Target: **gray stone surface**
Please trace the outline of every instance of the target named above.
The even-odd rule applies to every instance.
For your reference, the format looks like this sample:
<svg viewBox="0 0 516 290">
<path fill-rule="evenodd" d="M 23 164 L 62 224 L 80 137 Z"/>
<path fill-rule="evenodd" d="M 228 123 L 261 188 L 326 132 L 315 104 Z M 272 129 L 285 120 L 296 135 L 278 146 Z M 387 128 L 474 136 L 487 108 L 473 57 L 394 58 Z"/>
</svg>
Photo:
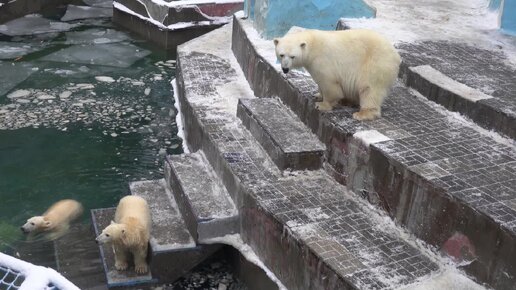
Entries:
<svg viewBox="0 0 516 290">
<path fill-rule="evenodd" d="M 107 244 L 99 245 L 101 259 L 104 267 L 108 288 L 117 287 L 128 287 L 155 282 L 152 278 L 150 271 L 144 275 L 137 275 L 133 267 L 126 271 L 120 272 L 115 269 L 114 253 L 111 245 Z M 115 208 L 108 208 L 106 209 L 96 209 L 91 211 L 92 222 L 95 230 L 95 235 L 99 235 L 105 227 L 107 227 L 114 218 Z"/>
<path fill-rule="evenodd" d="M 130 185 L 131 194 L 139 196 L 146 200 L 151 210 L 152 226 L 150 243 L 153 253 L 177 250 L 183 250 L 196 247 L 195 243 L 192 237 L 189 233 L 172 194 L 168 188 L 164 179 L 157 180 L 132 182 Z"/>
<path fill-rule="evenodd" d="M 438 103 L 453 111 L 457 111 L 469 117 L 483 127 L 496 130 L 516 140 L 516 81 L 514 77 L 516 69 L 508 63 L 506 56 L 501 52 L 494 52 L 458 43 L 425 41 L 425 42 L 411 44 L 405 43 L 398 45 L 398 49 L 403 58 L 401 73 L 404 77 L 408 85 L 413 87 L 429 99 Z M 453 80 L 477 90 L 494 98 L 483 99 L 474 102 L 432 80 L 426 80 L 409 67 L 428 65 Z"/>
<path fill-rule="evenodd" d="M 187 138 L 189 146 L 203 150 L 237 203 L 242 217 L 242 236 L 264 262 L 282 281 L 289 289 L 398 289 L 436 272 L 440 267 L 428 258 L 421 250 L 398 236 L 391 225 L 378 226 L 379 222 L 368 208 L 355 201 L 355 197 L 323 171 L 299 172 L 290 176 L 283 176 L 254 138 L 232 114 L 221 111 L 217 104 L 226 102 L 229 96 L 217 90 L 217 86 L 226 83 L 234 73 L 228 60 L 210 54 L 202 53 L 202 45 L 199 41 L 200 50 L 178 48 L 178 83 L 181 107 L 187 126 Z"/>
<path fill-rule="evenodd" d="M 189 228 L 190 232 L 196 240 L 202 240 L 216 237 L 220 237 L 238 232 L 239 225 L 238 220 L 238 211 L 225 187 L 220 182 L 202 153 L 193 153 L 191 154 L 175 155 L 167 156 L 165 174 L 170 183 L 181 211 Z"/>
<path fill-rule="evenodd" d="M 267 151 L 276 164 L 281 169 L 289 168 L 297 170 L 312 169 L 319 169 L 322 165 L 325 146 L 318 139 L 290 110 L 275 99 L 265 98 L 261 99 L 240 99 L 237 114 L 246 127 Z"/>
<path fill-rule="evenodd" d="M 314 108 L 314 97 L 317 87 L 311 78 L 301 73 L 289 74 L 288 78 L 281 74 L 268 54 L 260 55 L 256 50 L 268 46 L 261 42 L 255 43 L 254 32 L 246 32 L 249 26 L 241 20 L 234 20 L 233 50 L 256 95 L 262 98 L 277 94 L 328 146 L 327 154 L 331 172 L 338 180 L 382 208 L 418 237 L 448 253 L 453 252 L 449 242 L 457 232 L 464 235 L 464 240 L 474 245 L 475 249 L 462 252 L 457 259 L 466 259 L 469 253 L 476 259 L 464 268 L 478 279 L 500 289 L 510 289 L 515 282 L 516 272 L 514 266 L 516 242 L 516 185 L 516 148 L 510 145 L 510 141 L 504 143 L 474 128 L 474 124 L 455 119 L 446 112 L 437 108 L 430 101 L 417 97 L 410 89 L 399 83 L 395 85 L 382 107 L 382 118 L 369 122 L 359 122 L 351 117 L 356 108 L 342 107 L 326 113 L 321 113 Z M 512 95 L 510 88 L 515 82 L 508 80 L 512 76 L 507 67 L 490 66 L 488 61 L 483 72 L 487 74 L 493 73 L 492 78 L 500 77 L 499 88 Z M 391 139 L 364 147 L 354 136 L 357 132 L 375 130 Z M 444 55 L 450 54 L 447 49 L 459 49 L 443 45 L 434 47 L 432 51 Z M 476 78 L 470 78 L 466 85 L 482 91 L 480 84 L 485 80 L 479 77 L 481 81 L 475 83 Z M 502 96 L 496 92 L 485 92 L 496 98 L 476 102 L 489 102 Z M 444 61 L 440 64 L 451 72 L 456 67 L 448 66 Z M 414 65 L 422 65 L 419 58 L 413 54 Z M 457 81 L 461 80 L 439 68 L 439 70 Z M 465 67 L 458 67 L 456 71 L 463 71 L 466 79 Z M 264 78 L 268 83 L 267 87 L 262 85 Z M 479 71 L 470 66 L 468 71 Z M 453 53 L 449 57 L 460 57 Z M 418 47 L 423 52 L 426 48 Z"/>
</svg>

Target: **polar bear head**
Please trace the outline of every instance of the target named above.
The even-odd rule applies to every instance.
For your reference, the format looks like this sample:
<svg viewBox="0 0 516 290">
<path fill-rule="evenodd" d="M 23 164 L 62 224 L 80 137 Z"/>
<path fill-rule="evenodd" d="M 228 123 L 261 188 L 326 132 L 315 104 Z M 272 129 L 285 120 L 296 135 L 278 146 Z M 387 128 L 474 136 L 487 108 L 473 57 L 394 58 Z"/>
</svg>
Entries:
<svg viewBox="0 0 516 290">
<path fill-rule="evenodd" d="M 123 224 L 119 224 L 112 221 L 111 220 L 111 224 L 106 227 L 98 237 L 96 237 L 96 242 L 100 244 L 109 243 L 115 240 L 121 240 L 125 234 L 126 232 L 126 226 Z"/>
<path fill-rule="evenodd" d="M 52 226 L 52 222 L 48 220 L 43 216 L 36 216 L 27 220 L 27 221 L 22 227 L 21 225 L 21 229 L 24 233 L 28 233 L 36 231 L 43 231 L 48 229 Z"/>
<path fill-rule="evenodd" d="M 300 32 L 295 33 L 290 33 L 281 38 L 274 38 L 275 49 L 276 55 L 281 64 L 282 69 L 284 73 L 288 73 L 291 68 L 301 68 L 304 64 L 304 59 L 307 52 L 307 48 L 306 33 Z"/>
</svg>

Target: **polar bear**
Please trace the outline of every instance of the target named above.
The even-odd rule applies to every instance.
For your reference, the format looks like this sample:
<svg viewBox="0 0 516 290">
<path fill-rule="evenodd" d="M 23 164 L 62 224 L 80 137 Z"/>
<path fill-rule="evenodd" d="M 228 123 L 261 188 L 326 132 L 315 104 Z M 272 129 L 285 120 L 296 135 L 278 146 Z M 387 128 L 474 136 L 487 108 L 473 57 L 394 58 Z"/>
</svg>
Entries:
<svg viewBox="0 0 516 290">
<path fill-rule="evenodd" d="M 401 57 L 390 42 L 382 36 L 374 31 L 357 29 L 337 31 L 306 30 L 299 32 L 289 33 L 283 37 L 274 39 L 276 55 L 281 64 L 284 73 L 288 73 L 290 69 L 304 67 L 317 83 L 322 101 L 315 104 L 322 111 L 332 110 L 337 103 L 342 100 L 360 106 L 359 112 L 354 113 L 353 117 L 358 120 L 371 120 L 381 116 L 381 104 L 397 77 L 401 61 Z"/>
<path fill-rule="evenodd" d="M 69 199 L 61 200 L 52 205 L 42 216 L 35 216 L 27 220 L 27 222 L 20 228 L 24 233 L 51 232 L 51 237 L 56 238 L 64 234 L 68 229 L 71 222 L 81 216 L 83 212 L 83 207 L 79 202 Z"/>
<path fill-rule="evenodd" d="M 151 219 L 148 204 L 143 198 L 136 196 L 129 195 L 122 198 L 117 207 L 115 214 L 115 220 L 110 223 L 95 240 L 100 244 L 107 243 L 112 243 L 115 256 L 115 268 L 120 271 L 126 270 L 129 265 L 129 260 L 132 254 L 135 267 L 135 271 L 140 274 L 146 273 L 148 269 L 146 260 L 151 227 Z"/>
</svg>

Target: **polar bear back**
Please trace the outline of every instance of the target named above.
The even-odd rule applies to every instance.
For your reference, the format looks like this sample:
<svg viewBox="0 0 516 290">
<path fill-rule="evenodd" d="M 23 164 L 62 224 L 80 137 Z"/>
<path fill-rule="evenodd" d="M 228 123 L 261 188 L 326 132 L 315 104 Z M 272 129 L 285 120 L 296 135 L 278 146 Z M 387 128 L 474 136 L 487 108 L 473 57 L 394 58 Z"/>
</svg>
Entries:
<svg viewBox="0 0 516 290">
<path fill-rule="evenodd" d="M 82 214 L 83 210 L 82 205 L 78 202 L 74 200 L 69 199 L 65 199 L 57 202 L 50 207 L 43 215 L 46 221 L 52 221 L 52 227 L 57 227 L 62 224 L 68 223 L 76 219 Z"/>
<path fill-rule="evenodd" d="M 146 229 L 151 229 L 151 220 L 149 208 L 147 202 L 142 198 L 138 196 L 129 195 L 124 197 L 120 200 L 116 210 L 115 217 L 115 223 L 122 223 L 129 218 L 132 218 L 139 221 L 141 225 Z"/>
</svg>

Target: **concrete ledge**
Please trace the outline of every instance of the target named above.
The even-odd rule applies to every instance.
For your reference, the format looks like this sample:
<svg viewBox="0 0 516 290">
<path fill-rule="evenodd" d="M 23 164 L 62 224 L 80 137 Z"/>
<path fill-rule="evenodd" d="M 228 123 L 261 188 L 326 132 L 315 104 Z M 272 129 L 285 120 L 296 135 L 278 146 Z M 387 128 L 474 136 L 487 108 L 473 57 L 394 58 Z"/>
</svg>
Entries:
<svg viewBox="0 0 516 290">
<path fill-rule="evenodd" d="M 237 114 L 247 128 L 266 150 L 278 167 L 282 170 L 289 168 L 296 170 L 303 170 L 307 169 L 311 170 L 320 169 L 322 165 L 325 146 L 319 141 L 315 135 L 306 128 L 290 111 L 290 110 L 276 100 L 265 98 L 263 99 L 240 99 L 239 101 Z"/>
<path fill-rule="evenodd" d="M 165 174 L 169 183 L 172 188 L 180 209 L 190 232 L 196 241 L 219 237 L 239 232 L 239 219 L 238 212 L 231 198 L 223 185 L 219 183 L 218 179 L 208 163 L 199 152 L 191 154 L 167 156 L 165 167 Z"/>
<path fill-rule="evenodd" d="M 456 121 L 437 110 L 425 100 L 419 99 L 407 88 L 397 83 L 383 105 L 382 118 L 371 122 L 359 122 L 351 118 L 354 109 L 345 107 L 324 114 L 314 108 L 314 94 L 318 90 L 313 80 L 302 74 L 291 74 L 286 78 L 275 63 L 274 44 L 259 39 L 256 32 L 247 21 L 234 19 L 232 48 L 252 89 L 258 97 L 278 96 L 327 146 L 326 160 L 333 166 L 328 168 L 335 178 L 376 205 L 384 209 L 388 214 L 418 237 L 466 264 L 465 270 L 478 279 L 500 289 L 510 289 L 516 282 L 516 269 L 513 262 L 516 258 L 516 187 L 514 183 L 516 175 L 516 152 L 513 148 Z M 358 132 L 374 130 L 391 139 L 369 145 L 353 136 Z M 457 235 L 462 236 L 464 251 L 459 256 L 452 246 Z M 485 99 L 476 103 L 493 100 Z"/>
</svg>

